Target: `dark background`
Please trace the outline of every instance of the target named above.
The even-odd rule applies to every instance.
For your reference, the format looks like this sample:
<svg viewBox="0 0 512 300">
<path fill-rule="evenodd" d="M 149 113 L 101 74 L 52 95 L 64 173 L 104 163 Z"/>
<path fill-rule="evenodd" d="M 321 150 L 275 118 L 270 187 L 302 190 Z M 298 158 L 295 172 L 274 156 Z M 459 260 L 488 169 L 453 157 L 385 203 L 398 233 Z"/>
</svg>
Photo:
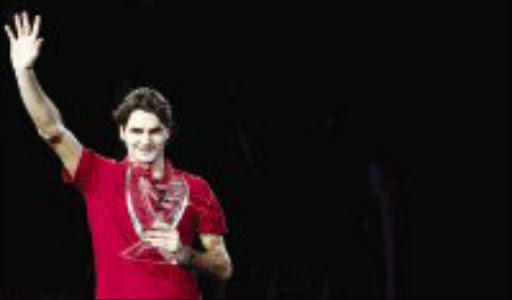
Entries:
<svg viewBox="0 0 512 300">
<path fill-rule="evenodd" d="M 149 84 L 170 97 L 178 125 L 177 137 L 167 152 L 177 166 L 204 177 L 211 184 L 226 212 L 230 232 L 226 240 L 235 265 L 235 275 L 220 293 L 230 298 L 382 298 L 393 293 L 386 285 L 382 230 L 382 208 L 370 193 L 368 182 L 368 163 L 375 162 L 384 172 L 395 217 L 395 285 L 398 298 L 503 298 L 507 295 L 508 257 L 508 145 L 508 5 L 502 4 L 291 4 L 165 4 L 158 1 L 140 1 L 129 4 L 35 4 L 29 1 L 2 2 L 2 23 L 8 22 L 14 12 L 25 9 L 42 15 L 44 44 L 36 68 L 41 82 L 63 114 L 66 123 L 84 145 L 104 155 L 121 159 L 124 154 L 110 113 L 130 88 Z M 40 140 L 19 99 L 9 60 L 6 34 L 0 38 L 1 80 L 0 123 L 2 183 L 2 298 L 33 296 L 44 298 L 91 296 L 94 281 L 85 212 L 80 194 L 60 182 L 60 164 L 49 148 Z M 205 294 L 220 295 L 213 289 Z"/>
</svg>

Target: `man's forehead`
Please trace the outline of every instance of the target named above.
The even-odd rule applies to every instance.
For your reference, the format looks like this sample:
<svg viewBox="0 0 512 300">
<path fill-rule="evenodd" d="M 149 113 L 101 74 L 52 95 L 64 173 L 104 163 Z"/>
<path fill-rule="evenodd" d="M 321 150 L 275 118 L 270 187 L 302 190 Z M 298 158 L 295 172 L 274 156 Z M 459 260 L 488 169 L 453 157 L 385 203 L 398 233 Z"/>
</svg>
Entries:
<svg viewBox="0 0 512 300">
<path fill-rule="evenodd" d="M 133 112 L 132 113 L 129 118 L 127 123 L 127 127 L 145 127 L 143 128 L 149 127 L 153 128 L 158 127 L 162 127 L 163 125 L 155 114 L 146 112 L 141 110 L 137 110 Z"/>
</svg>

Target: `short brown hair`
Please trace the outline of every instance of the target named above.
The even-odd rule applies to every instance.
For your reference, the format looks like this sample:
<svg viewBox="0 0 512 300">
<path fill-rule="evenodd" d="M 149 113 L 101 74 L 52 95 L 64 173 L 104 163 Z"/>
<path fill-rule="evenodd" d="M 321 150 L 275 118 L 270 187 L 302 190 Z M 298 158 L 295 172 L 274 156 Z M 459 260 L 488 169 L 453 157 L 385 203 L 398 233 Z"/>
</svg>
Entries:
<svg viewBox="0 0 512 300">
<path fill-rule="evenodd" d="M 139 109 L 149 113 L 152 113 L 156 115 L 162 124 L 171 130 L 173 126 L 173 122 L 172 109 L 170 104 L 164 96 L 157 90 L 147 87 L 140 87 L 133 90 L 127 94 L 122 102 L 113 112 L 113 118 L 117 125 L 125 127 L 131 114 L 134 110 Z"/>
</svg>

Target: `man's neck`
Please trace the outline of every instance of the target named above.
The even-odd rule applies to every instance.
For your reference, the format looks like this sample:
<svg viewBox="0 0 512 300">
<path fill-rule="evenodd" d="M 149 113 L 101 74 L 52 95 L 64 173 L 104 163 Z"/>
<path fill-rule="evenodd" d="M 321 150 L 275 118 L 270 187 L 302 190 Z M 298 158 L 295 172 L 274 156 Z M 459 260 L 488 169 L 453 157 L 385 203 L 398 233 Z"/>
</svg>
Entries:
<svg viewBox="0 0 512 300">
<path fill-rule="evenodd" d="M 153 176 L 153 178 L 157 179 L 161 179 L 164 175 L 165 169 L 165 161 L 163 156 L 159 158 L 155 161 L 155 162 L 151 164 L 151 168 Z"/>
<path fill-rule="evenodd" d="M 158 179 L 162 178 L 164 176 L 165 168 L 165 158 L 162 156 L 158 158 L 153 162 L 149 163 L 136 163 L 141 165 L 150 168 L 152 172 L 153 178 Z"/>
</svg>

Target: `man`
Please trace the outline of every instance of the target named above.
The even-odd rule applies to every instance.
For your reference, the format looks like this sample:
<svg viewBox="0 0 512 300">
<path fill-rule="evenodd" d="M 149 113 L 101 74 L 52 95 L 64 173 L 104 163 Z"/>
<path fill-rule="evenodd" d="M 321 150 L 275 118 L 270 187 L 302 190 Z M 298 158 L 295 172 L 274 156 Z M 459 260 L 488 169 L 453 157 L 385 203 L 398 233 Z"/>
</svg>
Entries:
<svg viewBox="0 0 512 300">
<path fill-rule="evenodd" d="M 81 191 L 86 200 L 88 221 L 91 229 L 97 277 L 96 298 L 139 298 L 162 299 L 177 298 L 196 299 L 201 297 L 195 271 L 207 273 L 222 281 L 228 280 L 232 273 L 232 264 L 223 239 L 227 231 L 224 215 L 218 201 L 206 182 L 199 177 L 177 169 L 163 156 L 166 143 L 172 134 L 172 111 L 167 101 L 158 91 L 148 88 L 139 88 L 128 94 L 121 105 L 114 112 L 114 118 L 119 126 L 119 134 L 127 149 L 126 159 L 120 162 L 105 158 L 84 147 L 65 126 L 56 107 L 40 86 L 34 71 L 34 65 L 39 55 L 43 39 L 39 37 L 41 18 L 37 15 L 31 23 L 27 12 L 14 15 L 14 30 L 6 24 L 5 29 L 10 42 L 11 61 L 23 103 L 42 137 L 58 155 L 63 164 L 63 178 Z M 191 245 L 197 235 L 205 251 L 194 250 Z M 181 195 L 171 202 L 176 193 Z M 175 183 L 181 183 L 179 190 Z"/>
</svg>

